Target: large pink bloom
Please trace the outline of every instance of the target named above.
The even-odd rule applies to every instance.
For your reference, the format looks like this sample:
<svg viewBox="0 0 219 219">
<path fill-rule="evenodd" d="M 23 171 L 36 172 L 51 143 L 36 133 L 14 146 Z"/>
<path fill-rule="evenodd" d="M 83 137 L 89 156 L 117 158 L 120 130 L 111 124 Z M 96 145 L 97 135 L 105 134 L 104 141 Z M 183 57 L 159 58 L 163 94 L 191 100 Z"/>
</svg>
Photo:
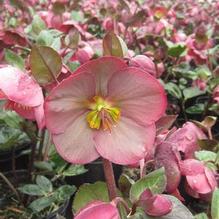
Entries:
<svg viewBox="0 0 219 219">
<path fill-rule="evenodd" d="M 45 124 L 44 113 L 43 105 L 44 101 L 42 90 L 40 86 L 27 74 L 18 69 L 11 66 L 7 66 L 0 69 L 0 99 L 6 99 L 7 101 L 5 107 L 6 109 L 10 109 L 15 111 L 23 117 L 32 120 L 36 120 L 39 128 L 43 128 Z"/>
<path fill-rule="evenodd" d="M 120 219 L 119 213 L 116 207 L 113 203 L 107 203 L 99 201 L 94 201 L 81 210 L 79 212 L 75 217 L 75 219 Z"/>
<path fill-rule="evenodd" d="M 50 94 L 47 98 L 45 103 L 46 123 L 48 128 L 52 134 L 53 140 L 60 155 L 66 160 L 73 163 L 88 163 L 96 159 L 101 156 L 115 163 L 122 164 L 133 164 L 144 158 L 152 146 L 155 138 L 155 127 L 154 122 L 159 119 L 164 112 L 166 107 L 166 98 L 162 87 L 155 78 L 138 68 L 132 67 L 128 67 L 123 60 L 115 57 L 103 57 L 86 63 L 76 70 L 74 74 L 59 84 Z"/>
</svg>

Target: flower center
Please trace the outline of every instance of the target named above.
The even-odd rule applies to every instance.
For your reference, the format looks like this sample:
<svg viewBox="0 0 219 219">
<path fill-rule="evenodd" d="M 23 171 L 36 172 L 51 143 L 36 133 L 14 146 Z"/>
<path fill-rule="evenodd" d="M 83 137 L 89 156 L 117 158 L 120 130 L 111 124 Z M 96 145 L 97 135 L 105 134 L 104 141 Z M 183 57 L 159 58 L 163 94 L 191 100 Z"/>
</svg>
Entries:
<svg viewBox="0 0 219 219">
<path fill-rule="evenodd" d="M 113 106 L 113 104 L 99 96 L 94 96 L 93 99 L 93 101 L 88 104 L 88 107 L 91 111 L 87 114 L 86 119 L 90 127 L 90 128 L 97 129 L 103 128 L 103 130 L 107 130 L 111 131 L 111 130 L 112 125 L 114 125 L 119 121 L 120 117 L 120 108 Z"/>
</svg>

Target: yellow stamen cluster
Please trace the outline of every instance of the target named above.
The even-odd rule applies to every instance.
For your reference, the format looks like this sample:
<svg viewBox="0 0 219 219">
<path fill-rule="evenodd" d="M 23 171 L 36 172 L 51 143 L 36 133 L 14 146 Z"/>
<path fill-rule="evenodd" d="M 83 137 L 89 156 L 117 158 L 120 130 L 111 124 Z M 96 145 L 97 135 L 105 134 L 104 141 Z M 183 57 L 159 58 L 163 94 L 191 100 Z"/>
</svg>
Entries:
<svg viewBox="0 0 219 219">
<path fill-rule="evenodd" d="M 93 101 L 88 104 L 88 107 L 91 111 L 88 113 L 86 118 L 90 128 L 94 129 L 98 129 L 103 128 L 103 130 L 111 130 L 112 125 L 116 124 L 119 121 L 120 117 L 120 108 L 114 106 L 108 101 L 99 96 L 95 96 L 94 98 L 93 96 Z"/>
</svg>

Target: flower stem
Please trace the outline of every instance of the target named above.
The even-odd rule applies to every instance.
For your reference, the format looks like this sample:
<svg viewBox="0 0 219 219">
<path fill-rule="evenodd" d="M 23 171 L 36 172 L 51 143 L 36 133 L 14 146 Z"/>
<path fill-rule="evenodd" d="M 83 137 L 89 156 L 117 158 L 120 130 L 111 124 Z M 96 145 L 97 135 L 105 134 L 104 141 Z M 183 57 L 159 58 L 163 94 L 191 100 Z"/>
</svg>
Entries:
<svg viewBox="0 0 219 219">
<path fill-rule="evenodd" d="M 111 201 L 112 200 L 117 197 L 116 186 L 114 175 L 112 164 L 109 160 L 103 158 L 102 161 L 103 159 L 103 165 L 105 177 L 107 185 L 109 197 Z"/>
</svg>

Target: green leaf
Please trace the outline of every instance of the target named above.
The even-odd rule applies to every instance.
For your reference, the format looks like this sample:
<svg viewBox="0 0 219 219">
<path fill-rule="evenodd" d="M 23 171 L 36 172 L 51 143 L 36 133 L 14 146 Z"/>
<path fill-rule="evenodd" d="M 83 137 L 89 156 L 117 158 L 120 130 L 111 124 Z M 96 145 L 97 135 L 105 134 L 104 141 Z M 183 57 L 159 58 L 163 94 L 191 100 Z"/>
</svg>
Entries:
<svg viewBox="0 0 219 219">
<path fill-rule="evenodd" d="M 5 49 L 5 59 L 7 63 L 22 70 L 24 69 L 25 64 L 24 59 L 20 56 L 16 54 L 16 53 L 9 49 Z"/>
<path fill-rule="evenodd" d="M 82 174 L 86 172 L 87 172 L 87 168 L 86 170 L 83 165 L 71 165 L 71 166 L 61 174 L 64 176 L 74 176 Z"/>
<path fill-rule="evenodd" d="M 164 86 L 168 93 L 174 97 L 178 98 L 176 99 L 180 99 L 182 98 L 182 94 L 181 91 L 177 85 L 171 82 L 168 83 L 164 85 Z"/>
<path fill-rule="evenodd" d="M 34 166 L 39 169 L 42 170 L 49 171 L 53 171 L 53 166 L 50 162 L 46 161 L 36 161 L 35 163 L 34 161 Z"/>
<path fill-rule="evenodd" d="M 81 64 L 77 61 L 72 61 L 74 62 L 69 61 L 68 60 L 67 65 L 72 72 L 74 72 L 80 65 Z"/>
<path fill-rule="evenodd" d="M 44 46 L 51 46 L 51 43 L 52 45 L 54 39 L 53 36 L 49 30 L 42 30 L 37 37 L 36 40 L 37 45 Z"/>
<path fill-rule="evenodd" d="M 0 120 L 3 120 L 8 126 L 13 128 L 20 129 L 21 127 L 21 123 L 25 121 L 15 112 L 13 111 L 3 111 L 1 112 L 0 113 Z"/>
<path fill-rule="evenodd" d="M 211 72 L 207 66 L 199 66 L 196 70 L 198 77 L 203 80 L 207 80 L 211 75 Z"/>
<path fill-rule="evenodd" d="M 46 29 L 46 25 L 44 21 L 43 21 L 39 15 L 34 15 L 33 20 L 31 26 L 32 26 L 32 30 L 34 33 L 34 34 L 38 35 L 42 30 Z"/>
<path fill-rule="evenodd" d="M 49 179 L 44 176 L 38 175 L 36 178 L 36 182 L 37 184 L 44 192 L 49 193 L 53 191 L 53 187 L 52 184 Z"/>
<path fill-rule="evenodd" d="M 84 15 L 81 11 L 72 10 L 74 11 L 71 11 L 71 19 L 75 21 L 82 22 L 82 24 L 85 20 Z"/>
<path fill-rule="evenodd" d="M 73 204 L 73 208 L 75 212 L 77 212 L 82 208 L 86 206 L 89 202 L 96 200 L 107 202 L 109 201 L 108 192 L 107 188 L 106 183 L 102 182 L 97 182 L 93 184 L 85 184 L 81 186 L 80 187 L 75 196 L 75 198 Z"/>
<path fill-rule="evenodd" d="M 219 219 L 219 190 L 218 188 L 214 190 L 212 198 L 211 207 L 211 213 L 212 219 Z"/>
<path fill-rule="evenodd" d="M 165 41 L 168 48 L 168 55 L 175 57 L 180 57 L 181 55 L 185 55 L 186 47 L 186 45 L 182 43 L 177 43 L 175 44 L 170 41 Z"/>
<path fill-rule="evenodd" d="M 134 180 L 133 180 L 128 176 L 124 174 L 122 174 L 119 179 L 118 183 L 119 185 L 119 189 L 125 197 L 128 197 L 129 195 L 130 190 L 131 186 L 135 183 Z"/>
<path fill-rule="evenodd" d="M 208 217 L 205 213 L 202 213 L 195 215 L 195 219 L 208 219 Z"/>
<path fill-rule="evenodd" d="M 56 80 L 59 75 L 61 71 L 62 65 L 62 61 L 60 56 L 55 50 L 50 47 L 44 46 L 40 46 L 38 47 L 34 46 L 31 51 L 30 56 L 30 64 L 31 72 L 34 77 L 40 85 L 46 85 L 49 83 L 56 81 Z"/>
<path fill-rule="evenodd" d="M 205 106 L 204 104 L 200 103 L 198 104 L 196 104 L 187 108 L 185 111 L 187 112 L 185 113 L 192 114 L 200 114 L 204 112 Z"/>
<path fill-rule="evenodd" d="M 127 54 L 128 50 L 128 49 L 125 43 L 119 36 L 112 32 L 110 32 L 106 34 L 103 40 L 103 52 L 104 56 L 111 56 L 122 57 L 122 58 Z"/>
<path fill-rule="evenodd" d="M 186 100 L 190 99 L 194 97 L 196 97 L 205 93 L 207 92 L 203 91 L 196 87 L 190 87 L 183 90 L 184 99 Z"/>
<path fill-rule="evenodd" d="M 201 151 L 197 151 L 195 152 L 195 156 L 198 160 L 206 162 L 210 161 L 215 162 L 217 154 L 211 151 L 203 150 Z"/>
<path fill-rule="evenodd" d="M 215 164 L 211 162 L 206 162 L 205 165 L 207 167 L 211 170 L 217 172 L 218 168 L 217 168 L 216 164 Z"/>
<path fill-rule="evenodd" d="M 72 194 L 76 191 L 76 187 L 74 186 L 66 185 L 64 185 L 62 186 L 55 191 L 54 194 L 56 198 L 59 202 L 63 202 L 70 198 Z"/>
<path fill-rule="evenodd" d="M 32 184 L 28 184 L 24 185 L 25 186 L 19 188 L 19 191 L 25 194 L 36 196 L 42 196 L 43 194 L 42 190 L 41 189 L 38 185 Z"/>
<path fill-rule="evenodd" d="M 79 43 L 81 39 L 81 36 L 78 30 L 74 29 L 72 30 L 70 30 L 68 34 L 65 36 L 64 41 L 65 46 L 67 46 L 69 48 L 73 49 L 77 48 Z"/>
<path fill-rule="evenodd" d="M 159 194 L 163 192 L 165 190 L 166 186 L 166 179 L 165 170 L 162 166 L 162 168 L 156 170 L 148 174 L 144 177 L 131 186 L 130 193 L 130 199 L 134 202 L 138 200 L 140 196 L 144 191 L 145 189 L 149 189 L 155 194 Z"/>
<path fill-rule="evenodd" d="M 46 208 L 52 205 L 55 200 L 56 199 L 52 196 L 48 196 L 50 197 L 43 197 L 35 200 L 28 206 L 31 210 L 32 208 L 32 211 L 36 212 L 40 212 Z"/>
</svg>

